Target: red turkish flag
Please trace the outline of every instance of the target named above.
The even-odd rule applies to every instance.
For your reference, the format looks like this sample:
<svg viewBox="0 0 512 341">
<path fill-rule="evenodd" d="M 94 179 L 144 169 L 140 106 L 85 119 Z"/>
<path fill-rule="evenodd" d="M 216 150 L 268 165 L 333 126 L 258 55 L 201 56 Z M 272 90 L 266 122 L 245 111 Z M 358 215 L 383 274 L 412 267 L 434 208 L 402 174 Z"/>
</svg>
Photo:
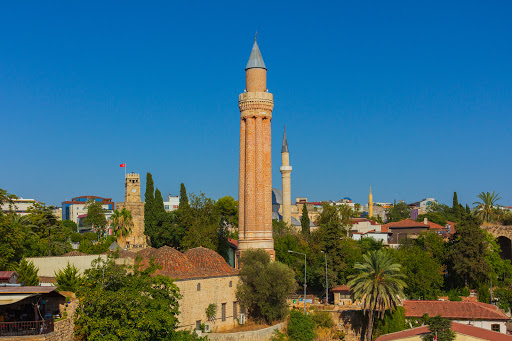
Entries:
<svg viewBox="0 0 512 341">
<path fill-rule="evenodd" d="M 119 167 L 126 167 L 126 164 L 124 163 L 119 165 L 121 166 Z"/>
</svg>

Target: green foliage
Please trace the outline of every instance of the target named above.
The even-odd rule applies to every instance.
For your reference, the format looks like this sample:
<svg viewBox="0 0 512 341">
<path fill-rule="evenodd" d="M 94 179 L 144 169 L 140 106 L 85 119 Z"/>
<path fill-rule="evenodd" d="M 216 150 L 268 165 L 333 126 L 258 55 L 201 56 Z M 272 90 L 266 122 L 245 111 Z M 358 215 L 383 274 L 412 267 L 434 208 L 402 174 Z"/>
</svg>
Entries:
<svg viewBox="0 0 512 341">
<path fill-rule="evenodd" d="M 189 202 L 186 189 L 184 184 L 182 183 L 181 182 L 180 189 L 180 194 L 179 205 L 179 209 L 183 209 L 189 206 Z"/>
<path fill-rule="evenodd" d="M 451 289 L 448 293 L 448 297 L 449 301 L 462 301 L 461 294 L 458 289 Z"/>
<path fill-rule="evenodd" d="M 288 337 L 292 340 L 297 341 L 313 341 L 316 336 L 314 331 L 315 325 L 311 317 L 308 315 L 296 310 L 292 310 L 290 313 L 290 319 L 288 324 L 287 333 Z"/>
<path fill-rule="evenodd" d="M 306 204 L 304 204 L 302 209 L 301 224 L 302 230 L 302 234 L 305 236 L 309 236 L 310 234 L 310 221 Z"/>
<path fill-rule="evenodd" d="M 82 235 L 84 240 L 92 241 L 96 241 L 98 238 L 97 234 L 96 234 L 92 232 L 86 232 Z"/>
<path fill-rule="evenodd" d="M 426 314 L 423 318 L 425 323 L 428 324 L 428 329 L 429 327 L 430 334 L 425 335 L 423 338 L 424 341 L 433 341 L 437 334 L 437 341 L 453 341 L 456 336 L 455 332 L 451 330 L 451 321 L 447 319 L 441 317 L 441 314 L 434 317 L 429 317 Z"/>
<path fill-rule="evenodd" d="M 154 201 L 154 185 L 152 175 L 148 172 L 146 176 L 146 186 L 145 195 L 144 202 L 145 200 L 144 209 L 144 233 L 149 239 L 149 243 L 151 246 L 151 238 L 153 237 L 155 229 L 155 224 L 154 219 L 155 221 L 153 205 Z"/>
<path fill-rule="evenodd" d="M 25 243 L 27 238 L 31 231 L 29 226 L 30 222 L 28 217 L 24 217 L 14 214 L 0 215 L 0 270 L 12 270 L 18 263 L 24 255 Z"/>
<path fill-rule="evenodd" d="M 152 264 L 144 270 L 137 259 L 135 266 L 116 265 L 113 257 L 109 256 L 106 260 L 98 259 L 93 262 L 92 268 L 86 271 L 77 293 L 79 304 L 75 321 L 76 329 L 76 337 L 80 340 L 173 340 L 186 336 L 177 334 L 179 308 L 178 301 L 180 297 L 179 290 L 170 278 L 159 275 L 152 276 L 157 267 Z"/>
<path fill-rule="evenodd" d="M 133 218 L 130 211 L 124 208 L 120 211 L 116 209 L 111 217 L 111 225 L 114 231 L 114 233 L 118 238 L 121 237 L 127 236 L 131 233 L 133 226 Z"/>
<path fill-rule="evenodd" d="M 489 285 L 483 284 L 483 283 L 478 286 L 477 293 L 478 301 L 481 302 L 490 304 L 491 302 L 490 289 Z"/>
<path fill-rule="evenodd" d="M 116 236 L 101 237 L 99 241 L 92 241 L 88 239 L 84 238 L 80 244 L 78 251 L 83 253 L 90 254 L 101 254 L 107 251 L 109 247 L 112 243 L 116 241 Z"/>
<path fill-rule="evenodd" d="M 453 198 L 452 209 L 455 216 L 457 217 L 457 221 L 460 221 L 462 215 L 461 210 L 462 209 L 458 203 L 457 192 L 454 192 Z"/>
<path fill-rule="evenodd" d="M 481 192 L 477 197 L 482 201 L 477 201 L 472 204 L 477 205 L 474 210 L 475 215 L 477 216 L 485 222 L 494 221 L 496 217 L 496 210 L 495 208 L 497 201 L 501 199 L 498 193 L 492 192 L 493 193 L 487 192 Z"/>
<path fill-rule="evenodd" d="M 18 266 L 15 270 L 19 274 L 18 282 L 22 283 L 26 286 L 39 286 L 38 268 L 34 265 L 32 261 L 28 261 L 23 258 Z"/>
<path fill-rule="evenodd" d="M 386 216 L 387 216 L 387 222 L 394 222 L 409 218 L 410 218 L 410 209 L 405 202 L 398 202 L 400 203 L 394 205 L 392 208 L 388 209 Z"/>
<path fill-rule="evenodd" d="M 311 314 L 311 318 L 315 324 L 316 327 L 323 328 L 332 328 L 335 324 L 330 313 L 323 311 L 315 311 Z"/>
<path fill-rule="evenodd" d="M 416 221 L 421 222 L 423 222 L 425 218 L 434 223 L 444 226 L 447 224 L 447 219 L 444 214 L 443 214 L 439 212 L 429 212 L 427 213 L 418 215 L 418 217 Z"/>
<path fill-rule="evenodd" d="M 163 198 L 161 193 L 159 189 L 157 188 L 156 188 L 154 196 L 153 209 L 155 216 L 159 213 L 161 213 L 165 212 L 165 208 Z"/>
<path fill-rule="evenodd" d="M 350 281 L 348 283 L 353 296 L 353 299 L 362 303 L 365 313 L 368 312 L 368 325 L 366 333 L 366 339 L 371 340 L 373 332 L 373 327 L 374 313 L 377 312 L 380 319 L 382 318 L 386 310 L 391 309 L 399 305 L 401 300 L 404 296 L 404 289 L 407 285 L 403 280 L 404 276 L 401 272 L 401 265 L 394 262 L 393 258 L 383 250 L 369 252 L 363 256 L 363 262 L 354 264 L 358 273 L 349 277 Z"/>
<path fill-rule="evenodd" d="M 496 285 L 500 279 L 502 284 L 510 286 L 512 278 L 512 265 L 509 259 L 503 259 L 500 257 L 501 249 L 496 240 L 490 233 L 484 231 L 485 237 L 485 241 L 487 245 L 485 254 L 485 258 L 490 268 L 488 275 Z"/>
<path fill-rule="evenodd" d="M 256 250 L 248 250 L 243 253 L 240 259 L 242 266 L 240 273 L 240 282 L 236 294 L 238 300 L 243 307 L 247 308 L 250 316 L 256 320 L 268 323 L 282 319 L 286 316 L 287 310 L 286 298 L 295 291 L 296 285 L 293 271 L 287 266 L 279 262 L 270 262 L 270 256 L 263 250 L 260 249 Z"/>
<path fill-rule="evenodd" d="M 485 233 L 480 227 L 478 222 L 473 216 L 465 216 L 461 223 L 457 225 L 457 230 L 454 243 L 451 247 L 449 255 L 451 266 L 449 273 L 454 284 L 460 287 L 477 284 L 488 279 L 490 270 L 486 257 L 488 250 Z"/>
<path fill-rule="evenodd" d="M 209 321 L 211 321 L 215 319 L 217 311 L 217 305 L 212 303 L 208 305 L 208 306 L 205 310 L 206 315 Z"/>
<path fill-rule="evenodd" d="M 414 244 L 403 244 L 397 251 L 393 252 L 396 259 L 402 266 L 402 271 L 406 277 L 405 282 L 407 285 L 405 292 L 406 296 L 411 299 L 436 300 L 440 294 L 444 283 L 443 272 L 443 268 L 442 264 L 419 246 Z"/>
<path fill-rule="evenodd" d="M 376 319 L 374 329 L 374 340 L 381 335 L 383 335 L 409 329 L 405 316 L 405 308 L 399 306 L 394 309 L 387 311 L 382 319 Z"/>
<path fill-rule="evenodd" d="M 66 267 L 57 271 L 55 274 L 55 278 L 57 282 L 59 290 L 66 291 L 76 292 L 82 279 L 78 272 L 80 271 L 73 265 L 68 262 Z"/>
<path fill-rule="evenodd" d="M 494 295 L 493 293 L 494 298 L 497 302 L 499 308 L 504 310 L 507 313 L 509 313 L 512 306 L 512 290 L 509 288 L 499 288 L 494 290 Z"/>
<path fill-rule="evenodd" d="M 86 206 L 87 210 L 87 215 L 83 222 L 87 226 L 93 226 L 100 231 L 104 231 L 107 224 L 107 221 L 102 207 L 102 203 L 92 199 L 88 201 Z"/>
<path fill-rule="evenodd" d="M 216 203 L 216 206 L 221 216 L 221 222 L 228 226 L 237 227 L 238 225 L 238 203 L 233 197 L 229 196 L 225 196 L 218 199 Z"/>
<path fill-rule="evenodd" d="M 75 243 L 80 242 L 83 240 L 83 236 L 79 233 L 77 232 L 73 232 L 70 236 L 70 240 Z"/>
</svg>

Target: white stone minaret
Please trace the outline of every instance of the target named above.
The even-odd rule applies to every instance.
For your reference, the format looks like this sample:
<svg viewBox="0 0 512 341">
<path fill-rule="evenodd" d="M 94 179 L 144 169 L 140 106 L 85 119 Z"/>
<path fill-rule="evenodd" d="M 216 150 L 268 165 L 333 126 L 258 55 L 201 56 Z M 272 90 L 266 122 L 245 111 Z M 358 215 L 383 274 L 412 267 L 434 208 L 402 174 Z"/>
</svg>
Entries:
<svg viewBox="0 0 512 341">
<path fill-rule="evenodd" d="M 282 210 L 283 214 L 283 221 L 287 223 L 287 224 L 291 224 L 291 174 L 292 168 L 289 164 L 289 153 L 286 135 L 286 129 L 284 129 L 283 141 L 282 146 L 281 154 L 282 160 L 282 165 L 280 169 L 282 176 L 282 184 L 283 206 Z"/>
</svg>

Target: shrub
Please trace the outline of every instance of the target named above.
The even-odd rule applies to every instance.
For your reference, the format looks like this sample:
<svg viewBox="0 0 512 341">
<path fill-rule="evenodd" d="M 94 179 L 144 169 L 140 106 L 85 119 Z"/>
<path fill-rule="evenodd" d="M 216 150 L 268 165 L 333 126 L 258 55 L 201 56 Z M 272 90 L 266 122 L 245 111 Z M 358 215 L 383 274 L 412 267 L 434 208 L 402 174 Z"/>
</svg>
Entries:
<svg viewBox="0 0 512 341">
<path fill-rule="evenodd" d="M 312 319 L 309 315 L 303 313 L 297 310 L 290 311 L 290 320 L 288 324 L 287 334 L 290 339 L 296 341 L 313 341 L 316 336 L 314 330 L 315 325 Z"/>
<path fill-rule="evenodd" d="M 312 319 L 316 326 L 316 327 L 323 328 L 331 328 L 334 326 L 334 322 L 330 313 L 326 312 L 319 311 L 315 311 L 311 316 Z"/>
<path fill-rule="evenodd" d="M 30 261 L 25 260 L 27 259 L 22 259 L 16 270 L 19 276 L 18 282 L 24 282 L 24 286 L 39 286 L 38 268 Z"/>
<path fill-rule="evenodd" d="M 80 283 L 81 277 L 78 273 L 78 269 L 74 265 L 70 265 L 68 261 L 66 268 L 60 270 L 55 273 L 55 277 L 59 288 L 59 290 L 67 291 L 76 292 L 78 288 Z"/>
</svg>

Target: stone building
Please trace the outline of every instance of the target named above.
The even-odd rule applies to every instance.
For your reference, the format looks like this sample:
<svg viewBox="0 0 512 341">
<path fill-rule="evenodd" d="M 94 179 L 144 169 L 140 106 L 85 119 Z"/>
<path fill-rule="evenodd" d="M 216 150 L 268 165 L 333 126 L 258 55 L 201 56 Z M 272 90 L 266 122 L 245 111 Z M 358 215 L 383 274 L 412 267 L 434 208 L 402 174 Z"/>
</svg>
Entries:
<svg viewBox="0 0 512 341">
<path fill-rule="evenodd" d="M 141 201 L 140 184 L 140 175 L 132 172 L 127 174 L 125 178 L 125 202 L 118 202 L 118 210 L 122 210 L 124 208 L 131 212 L 133 223 L 132 232 L 127 236 L 119 238 L 118 242 L 121 247 L 129 249 L 139 248 L 143 248 L 147 247 L 146 237 L 144 233 L 144 202 Z"/>
<path fill-rule="evenodd" d="M 266 85 L 266 74 L 267 70 L 260 51 L 255 40 L 246 69 L 246 90 L 239 95 L 240 123 L 240 152 L 239 175 L 239 239 L 236 263 L 239 267 L 238 260 L 241 253 L 249 249 L 265 249 L 270 255 L 273 261 L 275 258 L 274 243 L 272 233 L 272 200 L 271 145 L 271 124 L 273 105 L 273 95 L 268 92 Z"/>
<path fill-rule="evenodd" d="M 217 253 L 209 249 L 200 247 L 189 250 L 183 253 L 164 245 L 160 249 L 148 248 L 137 253 L 143 257 L 144 264 L 149 264 L 149 260 L 153 258 L 156 263 L 163 267 L 155 273 L 175 279 L 175 284 L 179 287 L 182 298 L 179 302 L 180 308 L 180 329 L 198 329 L 201 324 L 209 324 L 211 331 L 221 331 L 232 327 L 237 324 L 240 312 L 239 305 L 236 298 L 236 289 L 239 280 L 238 271 L 227 264 L 225 260 Z M 216 304 L 217 310 L 215 318 L 208 321 L 206 314 L 206 308 L 211 304 Z"/>
</svg>

